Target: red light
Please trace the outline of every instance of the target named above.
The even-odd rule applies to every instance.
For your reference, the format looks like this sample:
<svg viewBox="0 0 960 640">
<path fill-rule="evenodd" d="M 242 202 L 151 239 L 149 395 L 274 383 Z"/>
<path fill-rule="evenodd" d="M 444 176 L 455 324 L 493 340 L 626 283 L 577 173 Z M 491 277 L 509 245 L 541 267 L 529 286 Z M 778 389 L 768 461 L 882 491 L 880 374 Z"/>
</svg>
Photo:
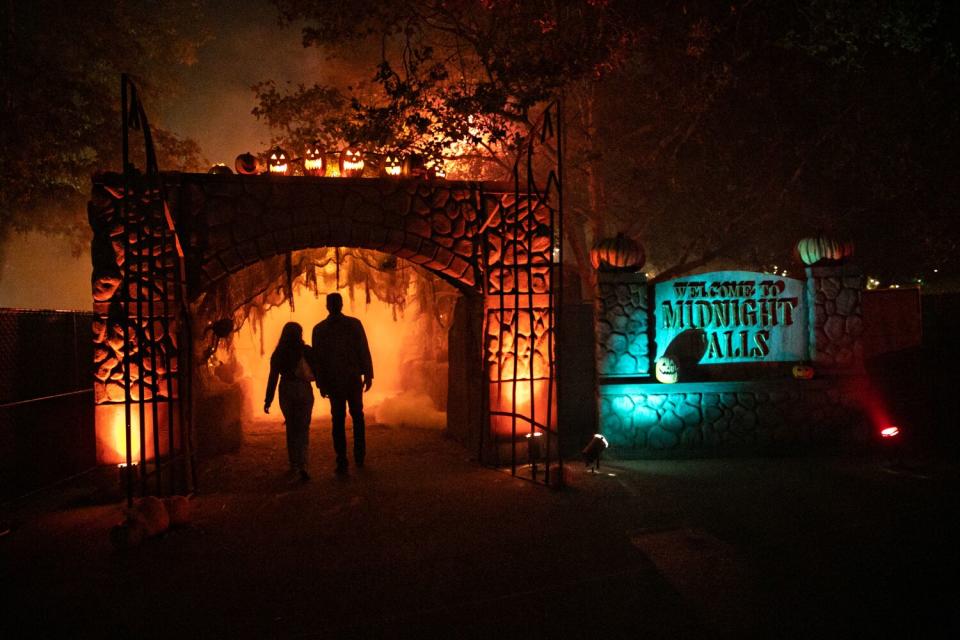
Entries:
<svg viewBox="0 0 960 640">
<path fill-rule="evenodd" d="M 899 427 L 895 426 L 890 426 L 882 429 L 880 433 L 881 437 L 886 438 L 891 438 L 896 437 L 900 435 L 900 431 Z"/>
</svg>

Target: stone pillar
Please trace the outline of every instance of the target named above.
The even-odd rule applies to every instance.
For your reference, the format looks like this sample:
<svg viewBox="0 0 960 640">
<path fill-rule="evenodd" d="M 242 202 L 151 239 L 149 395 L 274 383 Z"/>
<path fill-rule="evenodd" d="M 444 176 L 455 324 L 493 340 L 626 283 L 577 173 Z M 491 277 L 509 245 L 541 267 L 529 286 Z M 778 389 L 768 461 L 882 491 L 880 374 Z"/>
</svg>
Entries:
<svg viewBox="0 0 960 640">
<path fill-rule="evenodd" d="M 486 280 L 484 300 L 484 354 L 488 379 L 487 407 L 490 415 L 489 437 L 481 454 L 486 461 L 498 464 L 521 464 L 527 460 L 517 458 L 517 446 L 530 432 L 545 433 L 550 456 L 557 455 L 557 391 L 554 356 L 556 349 L 554 281 L 552 248 L 553 212 L 549 207 L 523 197 L 518 202 L 512 194 L 491 198 L 486 207 L 490 224 L 485 236 L 483 265 Z"/>
<path fill-rule="evenodd" d="M 177 295 L 181 283 L 177 275 L 178 255 L 175 239 L 166 227 L 165 213 L 158 188 L 139 177 L 130 181 L 130 193 L 124 193 L 123 176 L 110 173 L 95 176 L 88 212 L 93 235 L 92 245 L 93 341 L 93 381 L 98 462 L 102 464 L 126 463 L 127 435 L 126 404 L 130 405 L 130 446 L 133 460 L 141 464 L 181 448 L 183 439 L 175 432 L 179 396 L 178 375 L 180 316 Z"/>
<path fill-rule="evenodd" d="M 815 366 L 826 369 L 839 370 L 857 370 L 863 367 L 863 327 L 861 300 L 865 280 L 862 271 L 854 265 L 840 265 L 812 266 L 806 268 L 807 282 L 807 301 L 810 328 L 809 357 Z"/>
<path fill-rule="evenodd" d="M 596 353 L 597 369 L 601 383 L 606 379 L 647 376 L 651 375 L 651 348 L 649 295 L 645 274 L 639 273 L 599 272 L 598 277 L 597 318 L 597 348 Z"/>
</svg>

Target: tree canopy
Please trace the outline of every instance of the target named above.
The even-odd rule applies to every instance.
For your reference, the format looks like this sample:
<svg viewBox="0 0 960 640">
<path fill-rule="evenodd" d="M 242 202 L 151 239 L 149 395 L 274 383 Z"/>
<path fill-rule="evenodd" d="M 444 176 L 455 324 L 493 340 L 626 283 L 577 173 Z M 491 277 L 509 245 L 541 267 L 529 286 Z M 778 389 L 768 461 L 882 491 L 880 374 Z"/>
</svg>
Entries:
<svg viewBox="0 0 960 640">
<path fill-rule="evenodd" d="M 444 0 L 329 2 L 322 0 L 274 0 L 284 21 L 305 21 L 303 44 L 368 63 L 367 82 L 342 86 L 316 85 L 283 92 L 271 81 L 258 86 L 257 115 L 267 120 L 286 141 L 296 143 L 318 137 L 330 143 L 363 143 L 377 150 L 416 150 L 455 159 L 463 177 L 495 177 L 511 164 L 511 152 L 527 133 L 547 100 L 562 95 L 566 101 L 569 242 L 583 268 L 587 247 L 595 238 L 623 230 L 646 244 L 654 270 L 665 276 L 717 264 L 769 268 L 787 258 L 799 236 L 822 231 L 853 239 L 859 246 L 857 260 L 879 275 L 904 277 L 948 266 L 956 249 L 958 107 L 951 96 L 957 95 L 957 11 L 933 0 L 863 3 L 852 0 L 803 0 L 793 3 L 582 0 Z"/>
<path fill-rule="evenodd" d="M 207 36 L 199 19 L 199 1 L 179 0 L 162 3 L 112 1 L 68 3 L 38 0 L 30 2 L 8 2 L 0 6 L 0 46 L 4 69 L 0 77 L 0 118 L 5 123 L 0 129 L 0 240 L 12 229 L 45 231 L 72 235 L 79 244 L 89 237 L 84 214 L 93 172 L 120 167 L 120 73 L 127 72 L 135 77 L 148 102 L 174 90 L 176 68 L 194 63 L 197 49 Z M 196 143 L 159 128 L 153 134 L 162 168 L 194 169 L 199 167 L 200 151 Z"/>
</svg>

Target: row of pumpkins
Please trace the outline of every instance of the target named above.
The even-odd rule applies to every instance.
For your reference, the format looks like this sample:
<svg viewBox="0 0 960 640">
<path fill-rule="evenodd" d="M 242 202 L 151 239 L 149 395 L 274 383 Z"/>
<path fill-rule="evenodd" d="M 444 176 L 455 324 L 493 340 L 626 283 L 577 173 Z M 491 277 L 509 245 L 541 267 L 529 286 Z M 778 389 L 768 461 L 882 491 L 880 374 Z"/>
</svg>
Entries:
<svg viewBox="0 0 960 640">
<path fill-rule="evenodd" d="M 601 271 L 637 272 L 644 266 L 646 257 L 643 245 L 622 233 L 618 233 L 615 237 L 603 239 L 596 243 L 590 253 L 592 266 Z M 850 241 L 840 241 L 821 234 L 813 237 L 801 239 L 796 246 L 796 251 L 803 263 L 809 266 L 824 264 L 839 264 L 853 255 L 855 245 Z"/>
<path fill-rule="evenodd" d="M 258 157 L 249 152 L 238 155 L 235 161 L 234 167 L 237 173 L 243 175 L 258 175 L 264 173 L 283 175 L 293 175 L 293 165 L 302 165 L 303 175 L 325 177 L 327 170 L 327 153 L 315 143 L 306 149 L 303 158 L 293 158 L 287 151 L 280 147 L 271 149 L 264 165 Z M 423 155 L 413 154 L 404 157 L 398 154 L 388 154 L 380 158 L 380 172 L 383 177 L 397 177 L 404 176 L 437 179 L 442 179 L 446 176 L 441 160 L 433 159 L 427 160 Z M 362 177 L 367 163 L 364 150 L 354 147 L 349 147 L 338 153 L 339 175 L 343 177 Z M 210 168 L 209 174 L 232 174 L 233 170 L 221 163 Z"/>
</svg>

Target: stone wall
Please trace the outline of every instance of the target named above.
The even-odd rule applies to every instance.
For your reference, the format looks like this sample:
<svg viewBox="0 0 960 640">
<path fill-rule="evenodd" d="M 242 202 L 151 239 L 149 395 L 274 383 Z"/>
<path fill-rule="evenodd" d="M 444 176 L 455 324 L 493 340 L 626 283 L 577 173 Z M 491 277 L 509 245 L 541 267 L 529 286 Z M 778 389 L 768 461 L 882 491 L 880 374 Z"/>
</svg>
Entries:
<svg viewBox="0 0 960 640">
<path fill-rule="evenodd" d="M 846 369 L 863 367 L 863 321 L 861 307 L 861 295 L 864 285 L 864 276 L 859 268 L 849 265 L 833 266 L 815 266 L 807 268 L 807 302 L 810 315 L 811 338 L 810 343 L 810 359 L 816 366 L 829 369 Z"/>
<path fill-rule="evenodd" d="M 604 435 L 621 454 L 706 454 L 712 452 L 750 450 L 765 446 L 789 446 L 862 441 L 866 436 L 866 422 L 854 387 L 842 388 L 834 380 L 810 381 L 781 380 L 774 381 L 682 383 L 671 385 L 655 384 L 622 384 L 601 386 L 600 417 Z"/>
<path fill-rule="evenodd" d="M 729 450 L 753 450 L 766 446 L 796 446 L 846 441 L 862 441 L 867 435 L 867 396 L 862 371 L 863 360 L 861 294 L 863 282 L 861 270 L 849 265 L 808 267 L 804 293 L 809 331 L 809 359 L 817 373 L 815 380 L 796 380 L 790 377 L 790 363 L 700 366 L 706 381 L 661 384 L 652 379 L 652 360 L 656 336 L 651 306 L 653 293 L 642 274 L 598 273 L 596 364 L 599 377 L 599 428 L 620 454 L 643 456 L 716 454 Z"/>
<path fill-rule="evenodd" d="M 599 273 L 598 278 L 599 295 L 597 301 L 597 371 L 602 378 L 615 378 L 650 375 L 651 371 L 649 319 L 649 295 L 645 275 L 632 273 Z"/>
</svg>

